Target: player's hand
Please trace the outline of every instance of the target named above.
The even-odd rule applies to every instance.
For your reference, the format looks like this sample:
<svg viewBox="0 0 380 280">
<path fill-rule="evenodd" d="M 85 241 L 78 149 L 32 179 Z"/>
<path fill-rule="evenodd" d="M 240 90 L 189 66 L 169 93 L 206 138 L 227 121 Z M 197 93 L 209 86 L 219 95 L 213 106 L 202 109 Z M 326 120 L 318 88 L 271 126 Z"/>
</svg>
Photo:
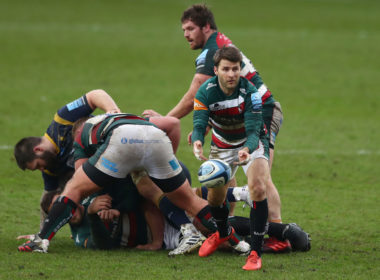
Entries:
<svg viewBox="0 0 380 280">
<path fill-rule="evenodd" d="M 249 153 L 249 152 L 248 148 L 245 147 L 238 151 L 238 157 L 239 161 L 237 162 L 233 162 L 234 165 L 240 165 L 238 166 L 245 165 L 250 161 L 251 157 Z"/>
<path fill-rule="evenodd" d="M 202 160 L 204 161 L 209 160 L 203 155 L 203 151 L 202 142 L 199 140 L 198 140 L 193 143 L 193 152 L 195 156 L 198 160 Z"/>
<path fill-rule="evenodd" d="M 95 198 L 89 206 L 87 212 L 90 214 L 95 214 L 98 212 L 102 210 L 107 210 L 111 208 L 111 206 L 112 198 L 107 194 L 103 195 L 101 195 Z"/>
<path fill-rule="evenodd" d="M 106 114 L 112 114 L 121 113 L 121 110 L 118 108 L 114 108 L 112 109 L 108 110 L 107 109 Z"/>
<path fill-rule="evenodd" d="M 155 117 L 161 117 L 162 115 L 155 111 L 151 109 L 147 109 L 149 110 L 144 110 L 142 114 L 142 116 L 146 118 Z"/>
<path fill-rule="evenodd" d="M 102 210 L 97 213 L 97 214 L 104 223 L 110 223 L 112 222 L 120 216 L 120 212 L 118 210 L 114 209 L 110 209 L 108 210 Z"/>
</svg>

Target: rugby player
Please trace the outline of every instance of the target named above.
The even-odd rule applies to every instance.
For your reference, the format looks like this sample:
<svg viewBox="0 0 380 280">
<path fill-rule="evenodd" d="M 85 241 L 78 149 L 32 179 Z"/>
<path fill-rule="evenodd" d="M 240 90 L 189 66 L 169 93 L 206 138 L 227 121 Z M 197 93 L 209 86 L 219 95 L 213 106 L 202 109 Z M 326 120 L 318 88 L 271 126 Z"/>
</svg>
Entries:
<svg viewBox="0 0 380 280">
<path fill-rule="evenodd" d="M 237 170 L 238 165 L 242 165 L 248 179 L 248 185 L 251 197 L 253 201 L 250 213 L 251 229 L 251 253 L 242 269 L 249 270 L 258 270 L 262 268 L 261 249 L 268 216 L 268 207 L 266 195 L 266 189 L 269 179 L 269 148 L 267 135 L 264 127 L 262 115 L 262 100 L 256 88 L 245 78 L 240 76 L 241 70 L 242 56 L 239 50 L 233 46 L 225 46 L 215 52 L 214 59 L 214 69 L 216 76 L 210 79 L 199 88 L 194 100 L 193 131 L 192 137 L 193 151 L 196 158 L 202 160 L 208 160 L 203 154 L 204 135 L 209 122 L 212 127 L 212 142 L 209 159 L 221 159 L 230 165 L 233 178 Z M 228 183 L 223 187 L 209 188 L 208 200 L 212 214 L 218 226 L 218 231 L 212 235 L 204 242 L 199 251 L 201 257 L 209 256 L 225 241 L 233 239 L 234 228 L 228 223 L 229 205 L 226 199 Z"/>
</svg>

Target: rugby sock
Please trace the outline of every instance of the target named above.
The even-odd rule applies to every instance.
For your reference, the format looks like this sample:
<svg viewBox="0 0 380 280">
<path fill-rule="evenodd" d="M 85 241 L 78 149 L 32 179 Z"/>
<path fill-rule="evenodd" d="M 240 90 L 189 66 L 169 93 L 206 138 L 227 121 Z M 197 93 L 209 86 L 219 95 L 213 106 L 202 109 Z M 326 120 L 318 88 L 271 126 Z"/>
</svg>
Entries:
<svg viewBox="0 0 380 280">
<path fill-rule="evenodd" d="M 205 207 L 201 209 L 197 215 L 194 217 L 199 220 L 203 226 L 204 226 L 213 233 L 217 231 L 217 226 L 213 217 L 210 210 L 210 206 L 208 205 L 205 206 Z"/>
<path fill-rule="evenodd" d="M 206 200 L 207 200 L 208 191 L 207 187 L 196 188 L 196 194 L 200 197 Z M 236 199 L 233 193 L 234 188 L 228 188 L 227 192 L 227 196 L 226 197 L 229 202 L 236 202 Z"/>
<path fill-rule="evenodd" d="M 165 217 L 172 226 L 179 230 L 182 224 L 184 224 L 191 223 L 184 210 L 183 210 L 179 208 L 175 205 L 165 196 L 164 196 L 160 199 L 159 204 L 159 209 L 161 210 Z"/>
<path fill-rule="evenodd" d="M 282 241 L 286 240 L 283 237 L 283 233 L 285 230 L 288 224 L 284 224 L 280 223 L 269 222 L 268 233 L 269 236 L 272 236 L 278 239 L 278 240 Z"/>
<path fill-rule="evenodd" d="M 235 232 L 241 236 L 249 236 L 250 234 L 250 222 L 249 218 L 245 217 L 237 216 L 230 217 L 228 219 L 228 220 L 230 224 L 235 230 Z"/>
<path fill-rule="evenodd" d="M 265 231 L 268 215 L 268 209 L 267 198 L 262 201 L 253 201 L 253 207 L 251 208 L 250 215 L 251 240 L 251 249 L 257 252 L 258 256 L 261 256 L 261 250 L 264 234 L 265 236 Z"/>
<path fill-rule="evenodd" d="M 227 193 L 226 197 L 229 202 L 235 202 L 237 201 L 234 194 L 233 195 L 234 188 L 230 187 L 227 189 Z"/>
<path fill-rule="evenodd" d="M 210 206 L 211 213 L 214 218 L 218 228 L 219 233 L 221 238 L 227 237 L 231 232 L 231 228 L 228 222 L 229 206 L 228 201 L 225 201 L 222 205 L 218 206 Z"/>
<path fill-rule="evenodd" d="M 44 222 L 43 228 L 39 234 L 40 238 L 45 239 L 51 240 L 54 236 L 57 231 L 70 220 L 77 207 L 77 204 L 68 198 L 64 196 L 59 196 L 53 205 L 47 217 Z"/>
</svg>

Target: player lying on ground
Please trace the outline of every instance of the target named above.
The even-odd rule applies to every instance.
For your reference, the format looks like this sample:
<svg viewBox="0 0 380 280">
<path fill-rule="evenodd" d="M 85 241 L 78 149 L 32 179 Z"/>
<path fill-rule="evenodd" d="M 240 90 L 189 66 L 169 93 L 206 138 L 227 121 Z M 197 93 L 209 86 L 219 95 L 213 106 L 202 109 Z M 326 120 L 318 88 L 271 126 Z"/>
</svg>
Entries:
<svg viewBox="0 0 380 280">
<path fill-rule="evenodd" d="M 136 206 L 141 203 L 143 198 L 139 196 L 136 189 L 129 176 L 123 184 L 126 188 L 122 191 L 128 192 L 128 197 L 121 193 L 113 193 L 114 199 L 107 194 L 94 194 L 82 201 L 69 222 L 73 239 L 76 246 L 84 248 L 108 250 L 118 248 L 130 248 L 134 247 L 151 250 L 162 249 L 172 250 L 168 256 L 173 256 L 188 253 L 199 247 L 204 238 L 199 238 L 199 233 L 187 219 L 183 212 L 172 204 L 161 194 L 157 203 L 166 212 L 164 225 L 155 240 L 152 240 L 152 227 L 157 227 L 157 223 L 148 225 L 146 215 L 157 217 L 157 213 L 152 213 L 152 207 L 145 204 L 143 210 Z M 310 242 L 307 235 L 295 224 L 286 224 L 268 223 L 268 234 L 282 240 L 289 240 L 293 251 L 305 251 L 310 249 Z M 249 241 L 249 219 L 242 217 L 229 217 L 229 222 L 235 229 L 237 233 Z M 232 202 L 241 200 L 249 203 L 249 193 L 246 187 L 241 188 L 228 188 L 227 199 Z M 193 189 L 202 197 L 207 197 L 207 187 Z M 29 241 L 21 250 L 35 251 L 40 249 L 33 248 Z M 17 238 L 20 239 L 25 238 L 33 240 L 34 235 L 24 235 Z M 125 202 L 116 201 L 120 196 L 127 198 Z M 44 210 L 48 213 L 52 203 Z M 60 195 L 55 194 L 53 201 Z M 228 248 L 230 244 L 225 244 L 224 248 Z M 264 246 L 263 252 L 269 252 Z M 203 233 L 207 235 L 207 230 Z"/>
<path fill-rule="evenodd" d="M 164 195 L 160 189 L 156 186 L 156 205 L 161 209 L 166 219 L 164 223 L 162 214 L 157 212 L 158 209 L 139 195 L 135 186 L 132 181 L 129 175 L 119 188 L 106 188 L 103 192 L 109 190 L 116 190 L 119 192 L 112 194 L 114 198 L 107 194 L 95 194 L 83 200 L 73 215 L 69 223 L 74 241 L 77 246 L 86 248 L 109 249 L 124 247 L 135 247 L 146 250 L 171 249 L 169 253 L 170 256 L 187 253 L 199 247 L 204 238 L 195 228 L 191 223 L 184 211 L 173 205 Z M 30 242 L 19 248 L 22 250 L 29 251 L 33 251 L 44 250 L 33 247 L 33 243 Z M 121 196 L 124 201 L 115 203 Z M 20 236 L 20 238 L 26 238 L 34 236 Z"/>
</svg>

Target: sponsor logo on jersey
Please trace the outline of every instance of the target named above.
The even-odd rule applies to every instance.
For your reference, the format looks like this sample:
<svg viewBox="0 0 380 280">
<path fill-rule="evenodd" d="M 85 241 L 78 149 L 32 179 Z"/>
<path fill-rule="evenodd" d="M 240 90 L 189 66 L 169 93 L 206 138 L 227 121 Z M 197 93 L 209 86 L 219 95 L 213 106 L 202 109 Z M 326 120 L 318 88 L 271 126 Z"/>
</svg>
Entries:
<svg viewBox="0 0 380 280">
<path fill-rule="evenodd" d="M 114 163 L 103 157 L 101 159 L 101 165 L 107 169 L 111 171 L 116 173 L 117 171 L 118 173 L 118 169 L 116 167 L 116 163 Z"/>
<path fill-rule="evenodd" d="M 219 111 L 229 109 L 231 114 L 235 114 L 236 113 L 235 111 L 240 109 L 236 109 L 239 108 L 242 110 L 244 109 L 244 99 L 242 96 L 238 96 L 238 97 L 233 99 L 221 101 L 219 101 L 215 103 L 209 105 L 210 111 L 217 112 Z"/>
<path fill-rule="evenodd" d="M 169 162 L 169 163 L 173 170 L 175 170 L 179 168 L 179 166 L 178 162 L 174 159 L 170 161 Z"/>
<path fill-rule="evenodd" d="M 194 99 L 194 111 L 207 110 L 208 110 L 207 106 L 205 106 L 202 102 L 195 98 Z"/>
<path fill-rule="evenodd" d="M 246 89 L 245 88 L 241 88 L 239 89 L 242 94 L 246 95 Z"/>
<path fill-rule="evenodd" d="M 218 85 L 215 83 L 211 83 L 211 82 L 207 84 L 206 91 L 210 89 L 211 88 L 215 87 Z"/>
<path fill-rule="evenodd" d="M 83 99 L 83 97 L 81 97 L 74 101 L 66 105 L 66 106 L 69 112 L 70 111 L 71 111 L 84 105 L 85 103 Z"/>
<path fill-rule="evenodd" d="M 256 93 L 252 93 L 251 98 L 253 110 L 260 110 L 262 107 L 262 102 L 261 97 L 257 91 Z"/>
<path fill-rule="evenodd" d="M 203 66 L 203 64 L 204 64 L 206 60 L 206 56 L 208 52 L 208 49 L 206 49 L 202 51 L 200 55 L 196 58 L 196 63 L 197 69 L 199 66 Z"/>
<path fill-rule="evenodd" d="M 126 137 L 122 137 L 124 138 L 121 138 L 121 143 L 123 144 L 127 144 L 128 143 L 128 139 Z"/>
<path fill-rule="evenodd" d="M 140 139 L 129 139 L 129 144 L 143 144 L 144 142 L 144 140 Z"/>
</svg>

